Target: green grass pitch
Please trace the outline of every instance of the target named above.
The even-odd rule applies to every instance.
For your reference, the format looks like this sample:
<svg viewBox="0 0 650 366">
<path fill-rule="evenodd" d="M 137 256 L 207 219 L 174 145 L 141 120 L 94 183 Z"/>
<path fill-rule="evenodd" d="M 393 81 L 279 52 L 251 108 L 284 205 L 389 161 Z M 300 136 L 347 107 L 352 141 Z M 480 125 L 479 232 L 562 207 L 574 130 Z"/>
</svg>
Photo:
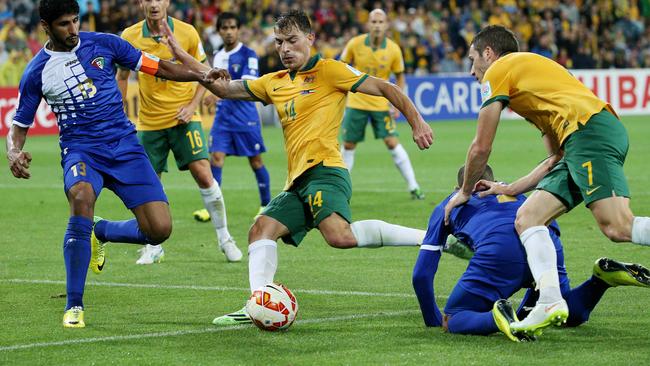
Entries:
<svg viewBox="0 0 650 366">
<path fill-rule="evenodd" d="M 59 151 L 56 137 L 30 137 L 25 148 L 33 154 L 32 179 L 17 181 L 5 166 L 0 172 L 0 365 L 167 364 L 459 364 L 650 364 L 650 290 L 641 288 L 615 288 L 608 291 L 586 325 L 571 329 L 549 329 L 537 343 L 514 344 L 501 335 L 483 336 L 447 335 L 437 328 L 425 329 L 410 282 L 411 271 L 418 252 L 417 248 L 394 248 L 338 250 L 328 247 L 317 230 L 310 233 L 299 248 L 279 245 L 279 268 L 276 278 L 295 292 L 300 306 L 298 320 L 288 332 L 267 333 L 250 326 L 219 328 L 211 325 L 212 317 L 241 308 L 248 294 L 247 263 L 229 264 L 218 250 L 212 225 L 193 221 L 190 212 L 201 207 L 200 196 L 189 174 L 178 173 L 170 159 L 171 172 L 163 176 L 174 219 L 173 236 L 164 244 L 166 259 L 161 265 L 136 266 L 138 245 L 110 244 L 104 273 L 98 276 L 89 272 L 85 295 L 86 329 L 62 329 L 61 322 L 65 292 L 62 241 L 69 210 L 63 193 Z M 401 139 L 412 160 L 418 180 L 428 198 L 424 201 L 412 201 L 382 142 L 370 139 L 358 146 L 353 177 L 352 211 L 355 220 L 373 218 L 424 229 L 434 205 L 453 189 L 457 167 L 464 162 L 466 151 L 476 129 L 473 121 L 431 123 L 437 137 L 431 149 L 420 152 L 411 140 L 408 126 L 400 124 Z M 567 267 L 575 287 L 590 275 L 594 259 L 603 256 L 650 265 L 650 248 L 609 242 L 599 231 L 588 210 L 582 206 L 560 219 Z M 490 161 L 499 180 L 511 181 L 526 173 L 545 156 L 539 132 L 523 121 L 501 122 Z M 245 158 L 227 158 L 223 185 L 230 229 L 242 250 L 246 247 L 247 232 L 259 204 L 255 180 Z M 650 117 L 625 117 L 631 140 L 626 169 L 633 199 L 632 208 L 639 215 L 650 216 L 650 175 L 648 171 Z M 272 178 L 272 192 L 277 195 L 284 183 L 286 168 L 281 129 L 264 128 L 268 152 L 263 156 Z M 441 308 L 467 262 L 444 255 L 434 286 Z M 131 215 L 111 192 L 105 189 L 98 202 L 95 213 L 109 219 L 129 219 Z"/>
</svg>

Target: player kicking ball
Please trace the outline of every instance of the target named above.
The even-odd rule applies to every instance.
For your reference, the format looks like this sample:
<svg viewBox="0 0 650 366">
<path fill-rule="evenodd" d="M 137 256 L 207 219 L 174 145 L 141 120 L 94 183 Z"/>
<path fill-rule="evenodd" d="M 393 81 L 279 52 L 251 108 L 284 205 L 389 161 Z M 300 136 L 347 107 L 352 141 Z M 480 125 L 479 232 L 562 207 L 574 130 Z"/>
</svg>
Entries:
<svg viewBox="0 0 650 366">
<path fill-rule="evenodd" d="M 68 328 L 85 328 L 83 295 L 88 267 L 97 274 L 103 270 L 105 262 L 103 242 L 120 242 L 159 245 L 171 235 L 172 223 L 166 196 L 144 150 L 137 140 L 135 129 L 124 113 L 121 97 L 115 79 L 116 64 L 157 77 L 180 81 L 205 81 L 205 75 L 140 51 L 114 35 L 90 32 L 79 32 L 79 8 L 77 0 L 41 0 L 39 4 L 40 22 L 48 37 L 46 44 L 28 65 L 21 79 L 19 103 L 7 139 L 7 156 L 11 172 L 16 178 L 29 179 L 31 175 L 29 169 L 32 158 L 29 152 L 23 151 L 28 131 L 33 122 L 41 100 L 45 99 L 56 116 L 59 129 L 64 186 L 71 212 L 63 243 L 63 253 L 66 271 L 66 303 L 62 326 Z M 101 220 L 94 225 L 93 218 L 96 199 L 104 187 L 112 190 L 135 215 L 135 219 L 120 221 Z M 91 232 L 94 239 L 91 249 Z"/>
<path fill-rule="evenodd" d="M 406 95 L 396 86 L 386 81 L 365 74 L 342 62 L 309 55 L 315 39 L 309 19 L 303 11 L 292 11 L 279 16 L 275 26 L 275 45 L 286 70 L 267 74 L 255 80 L 219 80 L 213 83 L 203 83 L 207 88 L 221 98 L 273 103 L 280 116 L 288 159 L 288 175 L 284 191 L 274 198 L 256 220 L 249 232 L 249 283 L 251 291 L 266 284 L 273 282 L 277 267 L 277 240 L 282 238 L 285 243 L 297 246 L 311 229 L 318 228 L 326 242 L 332 247 L 342 248 L 419 245 L 425 232 L 376 220 L 352 221 L 349 203 L 352 192 L 349 173 L 343 162 L 337 142 L 346 96 L 350 92 L 358 92 L 385 97 L 405 115 L 413 131 L 413 139 L 420 149 L 427 149 L 433 143 L 433 133 Z M 204 66 L 182 51 L 170 37 L 170 45 L 178 59 L 193 69 L 204 70 Z M 214 319 L 214 324 L 231 324 L 251 321 L 243 310 Z"/>
<path fill-rule="evenodd" d="M 525 195 L 518 196 L 473 194 L 466 204 L 451 211 L 449 225 L 445 224 L 444 209 L 454 192 L 435 208 L 430 218 L 427 232 L 413 271 L 413 283 L 425 324 L 432 327 L 441 326 L 450 333 L 484 335 L 501 331 L 514 342 L 533 340 L 542 332 L 527 333 L 514 330 L 511 325 L 526 316 L 539 297 L 539 292 L 535 290 L 534 279 L 526 263 L 526 253 L 515 230 L 516 213 L 525 201 Z M 571 290 L 564 262 L 559 226 L 554 221 L 548 226 L 557 258 L 555 269 L 558 274 L 562 296 L 568 304 L 569 314 L 566 325 L 574 327 L 586 322 L 603 295 L 610 287 L 623 286 L 637 286 L 650 288 L 650 271 L 641 265 L 618 262 L 607 258 L 601 258 L 594 264 L 592 277 Z M 452 291 L 442 315 L 435 302 L 433 284 L 441 254 L 441 249 L 448 235 L 453 235 L 470 246 L 475 252 L 466 270 Z M 528 289 L 518 310 L 515 312 L 510 301 L 506 300 L 522 288 Z M 486 166 L 482 179 L 493 182 L 494 178 L 490 167 Z M 458 173 L 458 185 L 463 183 L 464 167 Z"/>
</svg>

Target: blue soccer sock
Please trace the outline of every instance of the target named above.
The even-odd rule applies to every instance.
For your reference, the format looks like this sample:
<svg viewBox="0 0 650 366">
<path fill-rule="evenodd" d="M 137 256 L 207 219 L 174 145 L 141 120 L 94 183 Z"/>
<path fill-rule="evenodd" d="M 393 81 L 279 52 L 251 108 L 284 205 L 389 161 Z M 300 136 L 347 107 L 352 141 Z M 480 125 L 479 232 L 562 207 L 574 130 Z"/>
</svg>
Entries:
<svg viewBox="0 0 650 366">
<path fill-rule="evenodd" d="M 222 181 L 222 167 L 219 167 L 211 164 L 210 166 L 211 168 L 212 174 L 214 178 L 221 187 Z"/>
<path fill-rule="evenodd" d="M 66 286 L 67 302 L 65 310 L 75 306 L 79 306 L 83 307 L 83 297 L 85 282 L 91 255 L 90 237 L 92 232 L 93 222 L 91 219 L 81 216 L 70 216 L 66 232 L 64 238 L 63 252 L 66 271 Z"/>
<path fill-rule="evenodd" d="M 100 220 L 95 225 L 94 229 L 97 239 L 103 242 L 134 243 L 135 244 L 158 244 L 149 239 L 140 229 L 136 219 L 130 219 L 132 220 L 116 221 Z"/>
<path fill-rule="evenodd" d="M 258 186 L 259 194 L 260 196 L 261 206 L 266 206 L 270 201 L 270 176 L 267 170 L 263 164 L 259 169 L 255 169 L 253 170 L 255 174 Z"/>
<path fill-rule="evenodd" d="M 571 290 L 568 294 L 564 295 L 569 308 L 569 317 L 567 320 L 567 326 L 575 327 L 587 321 L 591 313 L 609 287 L 606 283 L 593 276 L 579 286 Z"/>
<path fill-rule="evenodd" d="M 441 255 L 441 250 L 433 250 L 420 249 L 419 255 L 416 262 L 413 272 L 412 283 L 417 296 L 424 321 L 426 326 L 433 327 L 442 325 L 442 316 L 435 300 L 433 281 Z"/>
<path fill-rule="evenodd" d="M 464 334 L 485 335 L 491 334 L 499 331 L 499 330 L 495 322 L 491 311 L 487 312 L 461 311 L 454 314 L 448 319 L 448 329 L 450 333 Z"/>
</svg>

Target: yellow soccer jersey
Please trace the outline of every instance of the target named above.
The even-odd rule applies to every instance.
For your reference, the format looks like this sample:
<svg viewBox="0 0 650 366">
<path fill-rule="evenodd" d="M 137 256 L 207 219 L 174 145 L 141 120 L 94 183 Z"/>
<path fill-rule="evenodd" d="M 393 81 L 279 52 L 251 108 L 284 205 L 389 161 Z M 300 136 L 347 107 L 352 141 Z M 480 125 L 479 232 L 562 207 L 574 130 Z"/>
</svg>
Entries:
<svg viewBox="0 0 650 366">
<path fill-rule="evenodd" d="M 280 116 L 288 159 L 288 176 L 284 190 L 288 190 L 296 178 L 309 168 L 322 162 L 326 166 L 341 167 L 346 168 L 339 151 L 338 136 L 344 110 L 346 94 L 350 91 L 355 92 L 357 87 L 366 79 L 367 75 L 342 62 L 329 59 L 321 59 L 320 55 L 313 56 L 304 68 L 297 72 L 282 71 L 266 74 L 255 80 L 244 80 L 244 85 L 251 96 L 266 104 L 274 104 Z"/>
<path fill-rule="evenodd" d="M 139 91 L 138 119 L 136 126 L 138 130 L 158 130 L 173 127 L 179 123 L 176 117 L 179 108 L 189 103 L 195 94 L 196 83 L 178 82 L 167 80 L 139 72 L 138 77 Z M 166 46 L 150 35 L 150 31 L 145 21 L 143 20 L 125 29 L 121 36 L 135 47 L 143 51 L 154 55 L 164 60 L 173 61 L 173 56 Z M 206 57 L 199 35 L 193 26 L 168 16 L 168 23 L 175 37 L 184 50 L 201 62 L 205 61 Z M 192 119 L 194 121 L 201 121 L 200 114 L 197 109 Z"/>
<path fill-rule="evenodd" d="M 401 50 L 395 42 L 385 37 L 379 48 L 373 49 L 370 44 L 370 38 L 368 34 L 353 37 L 347 44 L 341 56 L 341 61 L 345 62 L 351 65 L 355 68 L 369 75 L 383 79 L 388 80 L 392 74 L 404 73 L 404 63 Z M 389 103 L 384 97 L 373 96 L 359 93 L 348 95 L 347 107 L 369 111 L 389 111 Z"/>
<path fill-rule="evenodd" d="M 555 137 L 560 146 L 569 135 L 578 129 L 578 123 L 585 125 L 590 117 L 605 108 L 615 114 L 610 105 L 603 101 L 559 64 L 545 57 L 533 53 L 523 52 L 516 52 L 504 56 L 495 61 L 486 71 L 481 88 L 481 93 L 484 107 L 495 101 L 500 101 L 509 106 L 515 112 L 533 124 L 544 134 Z"/>
</svg>

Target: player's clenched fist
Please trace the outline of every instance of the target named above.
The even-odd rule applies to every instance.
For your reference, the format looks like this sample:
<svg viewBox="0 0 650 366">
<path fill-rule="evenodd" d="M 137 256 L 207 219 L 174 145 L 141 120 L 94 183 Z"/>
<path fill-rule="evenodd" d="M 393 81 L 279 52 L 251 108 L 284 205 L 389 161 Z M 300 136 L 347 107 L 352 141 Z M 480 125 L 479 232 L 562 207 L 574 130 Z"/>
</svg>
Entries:
<svg viewBox="0 0 650 366">
<path fill-rule="evenodd" d="M 30 153 L 16 149 L 12 149 L 7 152 L 7 157 L 9 162 L 9 166 L 12 173 L 16 178 L 20 178 L 29 179 L 31 175 L 29 171 L 29 168 L 32 158 Z"/>
<path fill-rule="evenodd" d="M 434 134 L 433 131 L 429 125 L 421 119 L 420 119 L 419 123 L 413 129 L 413 140 L 421 150 L 429 148 L 433 142 L 434 138 Z"/>
<path fill-rule="evenodd" d="M 230 75 L 226 69 L 214 68 L 205 73 L 204 76 L 204 80 L 202 81 L 210 83 L 216 80 L 222 79 L 225 80 L 229 80 L 231 79 Z"/>
</svg>

